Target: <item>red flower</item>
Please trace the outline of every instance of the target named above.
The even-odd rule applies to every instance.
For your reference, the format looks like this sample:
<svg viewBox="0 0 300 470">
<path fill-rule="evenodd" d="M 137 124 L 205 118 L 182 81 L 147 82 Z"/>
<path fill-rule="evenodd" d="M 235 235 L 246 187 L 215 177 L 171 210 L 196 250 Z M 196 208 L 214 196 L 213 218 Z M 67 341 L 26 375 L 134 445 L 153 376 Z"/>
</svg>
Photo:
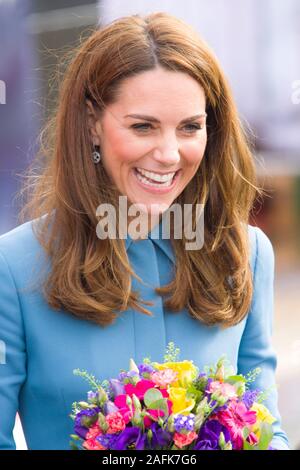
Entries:
<svg viewBox="0 0 300 470">
<path fill-rule="evenodd" d="M 149 389 L 157 387 L 156 386 L 156 384 L 150 380 L 142 379 L 134 386 L 135 385 L 129 383 L 125 385 L 125 390 L 127 395 L 131 396 L 135 394 L 139 400 L 143 400 L 145 394 Z"/>
</svg>

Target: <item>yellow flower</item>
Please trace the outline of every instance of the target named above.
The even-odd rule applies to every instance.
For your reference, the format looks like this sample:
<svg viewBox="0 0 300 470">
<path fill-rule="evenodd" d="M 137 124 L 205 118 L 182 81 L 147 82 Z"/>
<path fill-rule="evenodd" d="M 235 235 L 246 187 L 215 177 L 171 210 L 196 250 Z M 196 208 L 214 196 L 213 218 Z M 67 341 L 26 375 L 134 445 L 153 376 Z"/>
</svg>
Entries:
<svg viewBox="0 0 300 470">
<path fill-rule="evenodd" d="M 168 391 L 169 393 L 169 398 L 172 402 L 173 406 L 172 407 L 172 413 L 177 414 L 177 413 L 184 414 L 188 415 L 193 408 L 194 408 L 195 404 L 195 400 L 191 398 L 187 398 L 186 391 L 186 389 L 181 387 L 169 387 Z"/>
<path fill-rule="evenodd" d="M 257 420 L 252 429 L 252 430 L 257 436 L 259 439 L 261 434 L 260 429 L 260 428 L 263 422 L 264 423 L 273 424 L 276 420 L 271 414 L 267 408 L 262 404 L 258 403 L 254 403 L 252 407 L 251 406 L 251 411 L 255 411 L 256 412 Z"/>
<path fill-rule="evenodd" d="M 194 365 L 192 361 L 185 360 L 180 362 L 166 362 L 161 364 L 159 363 L 154 363 L 154 365 L 157 370 L 172 369 L 178 373 L 178 377 L 176 381 L 171 384 L 175 387 L 184 387 L 191 383 L 197 376 L 198 372 L 198 368 Z"/>
</svg>

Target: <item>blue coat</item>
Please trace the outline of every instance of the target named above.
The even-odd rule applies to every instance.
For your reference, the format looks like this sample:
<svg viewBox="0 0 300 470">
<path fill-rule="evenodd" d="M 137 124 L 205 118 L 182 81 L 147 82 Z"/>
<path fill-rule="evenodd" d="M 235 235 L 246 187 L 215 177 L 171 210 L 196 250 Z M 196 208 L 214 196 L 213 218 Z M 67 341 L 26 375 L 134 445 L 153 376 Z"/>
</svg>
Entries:
<svg viewBox="0 0 300 470">
<path fill-rule="evenodd" d="M 126 248 L 131 264 L 136 272 L 147 284 L 142 284 L 133 278 L 133 289 L 140 289 L 142 298 L 155 300 L 155 305 L 149 308 L 154 316 L 150 316 L 131 310 L 121 313 L 114 324 L 106 328 L 77 318 L 66 312 L 53 310 L 45 301 L 41 288 L 32 288 L 36 282 L 43 279 L 43 266 L 50 270 L 42 250 L 32 231 L 32 220 L 0 236 L 0 449 L 14 449 L 15 445 L 12 434 L 17 410 L 20 416 L 27 444 L 29 449 L 69 449 L 69 436 L 73 431 L 73 423 L 69 415 L 72 403 L 85 398 L 90 386 L 81 378 L 73 375 L 73 368 L 87 369 L 101 380 L 117 376 L 121 368 L 128 369 L 130 357 L 138 363 L 147 355 L 154 361 L 162 361 L 168 341 L 174 341 L 181 351 L 180 359 L 191 359 L 201 370 L 205 364 L 214 364 L 224 353 L 239 373 L 245 373 L 258 366 L 263 368 L 254 385 L 265 390 L 275 382 L 276 356 L 271 343 L 273 308 L 274 252 L 270 241 L 261 229 L 248 225 L 252 254 L 251 265 L 254 278 L 254 295 L 250 311 L 246 318 L 234 327 L 223 329 L 218 326 L 208 327 L 191 317 L 186 310 L 176 313 L 164 310 L 161 297 L 154 293 L 153 286 L 170 282 L 175 266 L 175 257 L 169 240 L 157 237 L 157 228 L 146 239 L 138 241 L 126 239 Z M 281 428 L 281 420 L 277 406 L 277 391 L 273 388 L 266 403 L 275 418 L 273 446 L 277 448 L 288 448 L 287 436 Z"/>
</svg>

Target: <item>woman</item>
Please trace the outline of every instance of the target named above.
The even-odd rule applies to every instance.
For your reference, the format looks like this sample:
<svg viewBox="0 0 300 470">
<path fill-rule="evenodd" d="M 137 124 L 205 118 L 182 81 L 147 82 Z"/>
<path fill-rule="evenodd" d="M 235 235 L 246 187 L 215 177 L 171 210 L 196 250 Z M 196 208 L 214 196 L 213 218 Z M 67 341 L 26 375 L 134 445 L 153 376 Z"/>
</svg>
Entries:
<svg viewBox="0 0 300 470">
<path fill-rule="evenodd" d="M 46 129 L 49 138 L 42 149 L 46 158 L 44 169 L 29 185 L 33 195 L 25 210 L 30 209 L 31 219 L 0 238 L 0 289 L 1 299 L 0 322 L 1 340 L 6 344 L 6 360 L 0 369 L 0 448 L 14 448 L 12 433 L 16 412 L 19 411 L 29 449 L 68 449 L 73 424 L 69 416 L 71 404 L 86 393 L 86 384 L 71 374 L 74 368 L 88 369 L 101 379 L 115 377 L 121 368 L 127 369 L 130 356 L 138 362 L 147 356 L 161 362 L 168 341 L 174 341 L 181 351 L 181 357 L 193 360 L 200 367 L 213 363 L 224 353 L 241 374 L 260 365 L 262 372 L 253 386 L 264 389 L 273 386 L 276 360 L 270 341 L 272 327 L 274 255 L 270 241 L 260 229 L 248 224 L 249 214 L 257 190 L 253 158 L 242 129 L 228 85 L 214 55 L 192 28 L 173 16 L 162 12 L 142 17 L 138 15 L 122 18 L 95 32 L 82 44 L 69 65 L 60 91 L 58 107 L 53 124 Z M 174 205 L 193 208 L 185 223 L 196 224 L 195 209 L 204 206 L 204 244 L 193 249 L 186 249 L 186 234 L 174 237 L 175 223 L 171 223 L 170 239 L 162 236 L 163 215 Z M 107 207 L 120 208 L 120 197 L 125 197 L 129 208 L 141 207 L 140 232 L 128 228 L 136 227 L 135 212 L 128 211 L 126 220 L 129 236 L 105 237 L 99 218 Z M 266 403 L 275 418 L 273 448 L 288 448 L 287 438 L 281 427 L 276 391 L 273 387 Z M 122 224 L 119 216 L 115 220 L 117 230 Z"/>
</svg>

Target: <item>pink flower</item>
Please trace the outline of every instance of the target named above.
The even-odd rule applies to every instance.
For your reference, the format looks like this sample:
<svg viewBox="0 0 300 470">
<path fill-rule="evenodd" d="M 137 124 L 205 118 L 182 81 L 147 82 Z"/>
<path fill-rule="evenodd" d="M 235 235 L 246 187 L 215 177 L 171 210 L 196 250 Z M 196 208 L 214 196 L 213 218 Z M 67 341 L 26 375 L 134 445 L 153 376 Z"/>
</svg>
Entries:
<svg viewBox="0 0 300 470">
<path fill-rule="evenodd" d="M 251 432 L 247 438 L 247 441 L 251 444 L 249 445 L 253 445 L 257 444 L 258 440 L 258 437 L 254 434 L 256 433 Z"/>
<path fill-rule="evenodd" d="M 90 427 L 88 433 L 86 435 L 86 440 L 92 440 L 99 436 L 100 435 L 102 435 L 102 430 L 96 422 L 94 425 Z"/>
<path fill-rule="evenodd" d="M 122 414 L 119 412 L 114 412 L 109 414 L 105 416 L 106 421 L 109 426 L 107 433 L 112 434 L 116 433 L 125 429 L 126 425 L 125 421 Z"/>
<path fill-rule="evenodd" d="M 151 379 L 154 383 L 160 387 L 165 388 L 169 385 L 176 381 L 179 373 L 171 369 L 163 369 L 165 370 L 156 371 L 151 374 Z"/>
<path fill-rule="evenodd" d="M 177 432 L 174 433 L 174 437 L 173 437 L 175 445 L 179 448 L 181 448 L 185 446 L 190 444 L 192 441 L 198 437 L 198 435 L 196 432 L 192 431 L 190 431 L 190 432 L 186 434 L 182 434 Z"/>
<path fill-rule="evenodd" d="M 102 446 L 99 442 L 94 439 L 88 439 L 83 442 L 83 447 L 88 450 L 106 450 L 106 448 Z"/>
<path fill-rule="evenodd" d="M 229 431 L 235 447 L 237 450 L 242 449 L 244 440 L 242 431 L 245 426 L 251 425 L 256 422 L 256 411 L 249 411 L 243 402 L 232 401 L 228 406 L 226 410 L 218 412 L 216 416 L 220 423 L 227 427 Z"/>
<path fill-rule="evenodd" d="M 148 389 L 155 388 L 155 383 L 149 380 L 143 379 L 142 379 L 134 386 L 135 385 L 129 383 L 124 386 L 127 395 L 132 396 L 134 393 L 140 401 L 141 400 L 145 397 L 144 396 Z"/>
<path fill-rule="evenodd" d="M 219 392 L 223 397 L 228 398 L 228 399 L 237 397 L 236 389 L 233 385 L 226 383 L 222 383 L 218 381 L 214 381 L 210 383 L 208 391 L 212 393 Z"/>
<path fill-rule="evenodd" d="M 153 421 L 150 417 L 146 416 L 144 418 L 144 424 L 146 428 L 150 428 L 153 422 L 158 420 L 158 417 L 160 417 L 164 416 L 164 414 L 162 410 L 154 410 L 150 409 L 146 411 L 154 418 Z"/>
<path fill-rule="evenodd" d="M 134 408 L 134 404 L 132 404 L 133 413 L 130 409 L 126 402 L 126 396 L 128 396 L 124 394 L 122 395 L 118 395 L 114 400 L 114 404 L 119 408 L 119 412 L 122 416 L 125 423 L 126 424 L 128 424 L 133 416 Z"/>
</svg>

